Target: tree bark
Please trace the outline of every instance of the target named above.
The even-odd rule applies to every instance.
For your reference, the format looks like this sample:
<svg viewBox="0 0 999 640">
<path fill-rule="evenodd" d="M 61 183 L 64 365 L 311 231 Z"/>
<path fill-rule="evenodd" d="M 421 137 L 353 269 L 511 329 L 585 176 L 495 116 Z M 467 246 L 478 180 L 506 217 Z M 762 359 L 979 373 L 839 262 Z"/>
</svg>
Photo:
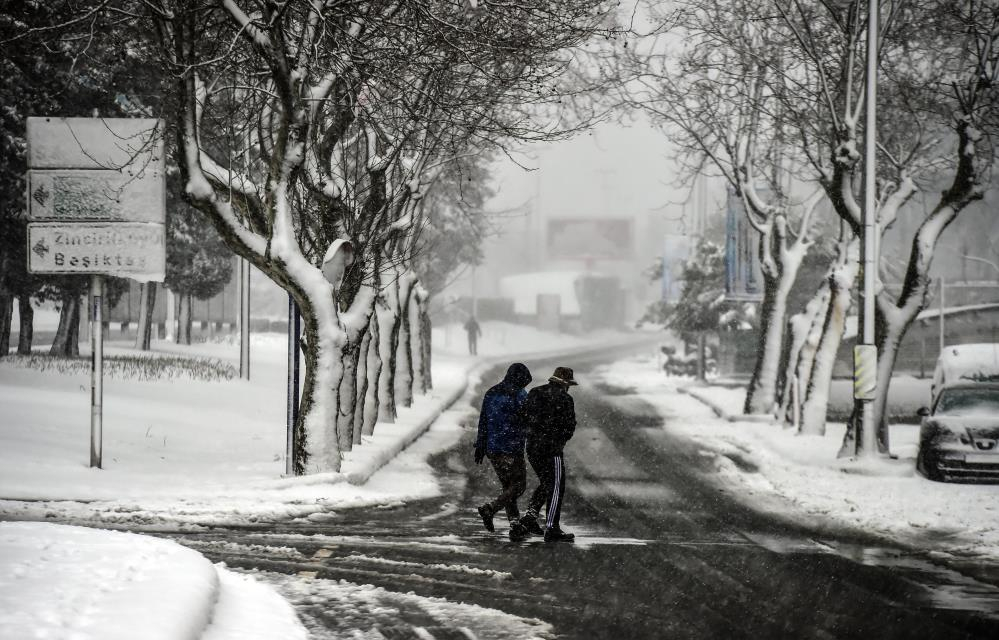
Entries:
<svg viewBox="0 0 999 640">
<path fill-rule="evenodd" d="M 14 299 L 12 295 L 4 294 L 0 296 L 0 358 L 9 354 L 10 342 L 10 337 L 12 326 L 12 316 L 14 305 L 13 303 Z"/>
<path fill-rule="evenodd" d="M 17 353 L 21 355 L 30 355 L 32 351 L 33 337 L 33 321 L 34 311 L 29 295 L 18 295 L 19 311 L 19 336 Z"/>
<path fill-rule="evenodd" d="M 358 361 L 360 357 L 360 344 L 348 346 L 341 354 L 343 373 L 338 390 L 337 415 L 337 424 L 336 431 L 338 435 L 340 450 L 342 452 L 350 451 L 355 443 L 354 439 L 355 425 L 357 372 L 359 368 Z"/>
<path fill-rule="evenodd" d="M 192 321 L 192 314 L 193 298 L 192 294 L 181 292 L 179 296 L 178 325 L 176 339 L 177 344 L 191 345 Z"/>
<path fill-rule="evenodd" d="M 394 423 L 397 416 L 395 397 L 395 369 L 399 330 L 399 293 L 398 278 L 394 277 L 382 289 L 382 304 L 378 305 L 375 311 L 379 326 L 378 356 L 381 363 L 381 368 L 377 386 L 378 422 Z"/>
<path fill-rule="evenodd" d="M 410 328 L 410 354 L 412 375 L 411 388 L 413 393 L 425 394 L 427 390 L 424 374 L 424 348 L 423 344 L 424 336 L 423 319 L 421 297 L 426 295 L 422 286 L 417 282 L 411 297 L 408 311 Z"/>
<path fill-rule="evenodd" d="M 788 278 L 785 273 L 775 277 L 764 276 L 765 293 L 761 308 L 760 326 L 761 330 L 760 343 L 753 374 L 748 387 L 743 413 L 752 414 L 765 414 L 773 411 L 776 395 L 777 381 L 785 321 L 787 296 L 790 290 L 790 279 L 792 283 L 794 278 Z"/>
<path fill-rule="evenodd" d="M 79 357 L 79 330 L 81 311 L 81 302 L 79 297 L 75 295 L 68 295 L 63 297 L 60 312 L 60 318 L 55 337 L 49 353 L 54 356 L 71 357 Z M 98 326 L 91 330 L 101 330 Z"/>
<path fill-rule="evenodd" d="M 808 302 L 803 312 L 793 315 L 788 321 L 789 346 L 785 367 L 791 371 L 785 378 L 781 401 L 780 414 L 786 423 L 793 423 L 793 417 L 798 411 L 803 403 L 803 397 L 797 398 L 798 406 L 793 406 L 794 400 L 792 390 L 797 383 L 799 395 L 803 396 L 810 377 L 816 349 L 820 336 L 825 311 L 828 305 L 829 289 L 828 277 Z"/>
<path fill-rule="evenodd" d="M 426 297 L 420 301 L 421 335 L 422 366 L 423 376 L 421 391 L 426 394 L 433 388 L 432 365 L 432 323 L 429 312 L 429 305 Z"/>
<path fill-rule="evenodd" d="M 379 355 L 379 351 L 381 324 L 376 311 L 372 316 L 366 366 L 367 380 L 363 414 L 362 435 L 369 435 L 373 434 L 378 418 L 379 410 L 378 387 L 383 364 Z"/>
<path fill-rule="evenodd" d="M 368 373 L 368 364 L 373 332 L 370 319 L 369 325 L 363 334 L 358 352 L 355 374 L 356 379 L 355 386 L 355 399 L 353 412 L 352 441 L 355 445 L 360 444 L 364 426 L 365 406 L 367 399 L 369 382 Z"/>
<path fill-rule="evenodd" d="M 139 316 L 137 324 L 136 348 L 143 351 L 147 351 L 151 348 L 151 344 L 153 321 L 153 311 L 155 304 L 157 292 L 157 286 L 155 282 L 150 282 L 140 285 Z"/>
<path fill-rule="evenodd" d="M 839 266 L 829 278 L 829 299 L 819 340 L 805 393 L 805 399 L 802 409 L 802 422 L 798 432 L 805 434 L 820 435 L 825 434 L 828 409 L 828 399 L 836 358 L 845 328 L 846 317 L 852 301 L 851 295 L 858 268 L 855 252 L 859 242 L 855 240 L 849 244 L 850 256 L 845 263 Z"/>
<path fill-rule="evenodd" d="M 413 374 L 411 345 L 412 331 L 410 310 L 415 282 L 415 275 L 408 270 L 400 277 L 399 288 L 398 317 L 398 334 L 395 363 L 395 376 L 394 387 L 397 405 L 411 408 L 413 400 Z"/>
</svg>

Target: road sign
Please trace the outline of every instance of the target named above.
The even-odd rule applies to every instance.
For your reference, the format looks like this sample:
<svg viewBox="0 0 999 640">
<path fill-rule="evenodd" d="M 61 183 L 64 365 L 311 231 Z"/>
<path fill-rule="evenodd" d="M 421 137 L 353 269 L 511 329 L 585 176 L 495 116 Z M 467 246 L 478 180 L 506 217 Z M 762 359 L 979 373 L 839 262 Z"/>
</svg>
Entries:
<svg viewBox="0 0 999 640">
<path fill-rule="evenodd" d="M 111 274 L 143 281 L 162 281 L 165 273 L 165 229 L 163 224 L 145 223 L 33 223 L 28 225 L 28 238 L 29 272 L 34 273 L 65 274 Z"/>
<path fill-rule="evenodd" d="M 58 118 L 32 117 L 27 119 L 28 163 L 30 169 L 94 169 L 120 171 L 127 167 L 138 173 L 148 169 L 162 171 L 163 156 L 163 124 L 160 120 L 144 118 Z"/>
<path fill-rule="evenodd" d="M 56 220 L 70 222 L 104 221 L 165 222 L 165 188 L 163 176 L 151 168 L 138 172 L 132 171 L 60 169 L 30 170 L 28 177 L 28 191 L 32 220 Z"/>
<path fill-rule="evenodd" d="M 873 400 L 875 397 L 877 381 L 877 349 L 875 345 L 860 344 L 854 346 L 854 398 L 860 400 Z"/>
<path fill-rule="evenodd" d="M 151 119 L 53 118 L 27 118 L 28 160 L 28 270 L 33 273 L 92 274 L 91 442 L 90 467 L 102 468 L 103 342 L 101 307 L 104 291 L 103 275 L 127 276 L 140 281 L 163 281 L 165 273 L 165 208 L 163 122 Z"/>
<path fill-rule="evenodd" d="M 28 269 L 33 273 L 67 273 L 123 276 L 142 281 L 163 281 L 165 273 L 165 194 L 162 122 L 154 119 L 54 118 L 29 118 L 27 123 L 29 172 L 28 179 Z"/>
</svg>

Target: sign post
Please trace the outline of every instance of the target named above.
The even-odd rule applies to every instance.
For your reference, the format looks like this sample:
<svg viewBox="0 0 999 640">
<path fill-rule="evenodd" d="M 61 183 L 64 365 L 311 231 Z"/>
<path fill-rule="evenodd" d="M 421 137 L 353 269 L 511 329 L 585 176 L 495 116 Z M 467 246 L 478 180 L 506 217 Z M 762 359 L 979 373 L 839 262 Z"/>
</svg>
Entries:
<svg viewBox="0 0 999 640">
<path fill-rule="evenodd" d="M 103 300 L 103 276 L 94 274 L 91 278 L 91 299 L 92 303 L 91 318 L 92 322 L 91 329 L 91 422 L 90 467 L 102 468 L 102 411 L 103 389 L 103 316 L 102 312 Z"/>
<path fill-rule="evenodd" d="M 289 293 L 288 330 L 288 374 L 287 407 L 286 467 L 286 475 L 294 475 L 294 457 L 296 445 L 295 426 L 298 416 L 299 403 L 300 339 L 301 330 L 299 309 L 293 297 Z"/>
<path fill-rule="evenodd" d="M 151 119 L 55 118 L 33 117 L 27 120 L 28 158 L 28 272 L 44 274 L 86 274 L 91 276 L 91 415 L 90 467 L 102 468 L 103 341 L 104 276 L 130 277 L 141 282 L 163 281 L 165 273 L 165 181 L 162 121 Z"/>
</svg>

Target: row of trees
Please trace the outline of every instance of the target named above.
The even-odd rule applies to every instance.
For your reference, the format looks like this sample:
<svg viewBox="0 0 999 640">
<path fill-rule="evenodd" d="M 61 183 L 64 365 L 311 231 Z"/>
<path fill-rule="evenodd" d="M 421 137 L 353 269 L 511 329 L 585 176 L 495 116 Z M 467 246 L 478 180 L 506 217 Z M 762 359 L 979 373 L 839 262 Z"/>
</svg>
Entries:
<svg viewBox="0 0 999 640">
<path fill-rule="evenodd" d="M 674 3 L 668 21 L 676 27 L 615 55 L 605 69 L 624 81 L 622 94 L 628 103 L 650 115 L 680 151 L 688 175 L 706 172 L 722 177 L 744 203 L 748 221 L 758 233 L 765 290 L 761 311 L 760 351 L 747 394 L 745 412 L 789 414 L 791 377 L 804 392 L 802 432 L 823 433 L 833 361 L 841 340 L 858 273 L 858 237 L 863 217 L 861 142 L 864 132 L 866 2 L 821 0 L 700 0 Z M 883 0 L 877 54 L 879 77 L 877 231 L 882 235 L 902 214 L 916 221 L 900 292 L 894 295 L 879 283 L 877 297 L 878 391 L 874 406 L 879 451 L 887 452 L 886 401 L 899 343 L 928 300 L 930 263 L 940 235 L 962 210 L 982 196 L 990 184 L 995 156 L 993 142 L 999 118 L 996 82 L 999 71 L 999 5 L 989 0 Z M 838 238 L 823 286 L 800 312 L 790 315 L 786 300 L 803 260 L 819 234 Z M 856 408 L 841 453 L 856 454 L 861 442 Z M 934 195 L 924 211 L 908 205 L 919 191 Z"/>
<path fill-rule="evenodd" d="M 553 139 L 566 133 L 558 96 L 568 51 L 600 31 L 611 5 L 597 0 L 568 0 L 558 3 L 470 2 L 466 0 L 408 0 L 351 2 L 236 0 L 66 0 L 58 3 L 62 17 L 25 25 L 17 38 L 44 40 L 74 56 L 69 74 L 89 87 L 112 51 L 125 80 L 102 87 L 126 115 L 160 116 L 185 201 L 207 218 L 226 245 L 290 293 L 303 313 L 305 372 L 293 465 L 297 473 L 339 470 L 340 454 L 360 443 L 379 421 L 394 421 L 397 407 L 430 386 L 428 292 L 460 261 L 477 260 L 477 250 L 440 245 L 452 238 L 478 238 L 484 226 L 475 220 L 486 192 L 481 185 L 488 159 L 514 141 Z"/>
</svg>

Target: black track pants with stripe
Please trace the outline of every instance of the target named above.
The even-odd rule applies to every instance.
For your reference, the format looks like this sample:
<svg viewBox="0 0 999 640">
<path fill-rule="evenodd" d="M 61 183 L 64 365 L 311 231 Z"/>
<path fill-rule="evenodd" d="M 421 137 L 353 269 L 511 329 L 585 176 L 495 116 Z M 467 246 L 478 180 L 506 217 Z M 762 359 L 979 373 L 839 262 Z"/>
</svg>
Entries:
<svg viewBox="0 0 999 640">
<path fill-rule="evenodd" d="M 546 528 L 559 530 L 560 513 L 565 491 L 565 466 L 562 452 L 541 452 L 533 451 L 529 448 L 527 452 L 528 460 L 539 480 L 539 486 L 535 489 L 529 502 L 529 512 L 533 514 L 540 513 L 541 507 L 547 504 Z"/>
</svg>

